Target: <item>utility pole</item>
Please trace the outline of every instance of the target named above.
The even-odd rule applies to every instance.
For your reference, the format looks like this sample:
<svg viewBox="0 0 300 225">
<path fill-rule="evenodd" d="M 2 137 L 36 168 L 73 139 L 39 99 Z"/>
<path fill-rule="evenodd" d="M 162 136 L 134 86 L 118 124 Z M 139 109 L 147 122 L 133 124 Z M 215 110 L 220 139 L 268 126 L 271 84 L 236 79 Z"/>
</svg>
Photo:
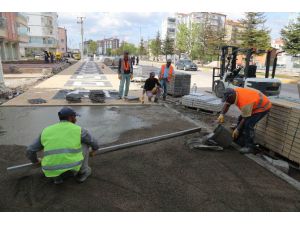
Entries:
<svg viewBox="0 0 300 225">
<path fill-rule="evenodd" d="M 4 82 L 3 73 L 2 63 L 1 56 L 0 57 L 0 89 L 4 86 Z"/>
<path fill-rule="evenodd" d="M 85 18 L 86 17 L 77 17 L 77 23 L 81 25 L 81 60 L 83 60 L 84 47 L 83 40 L 83 33 L 84 35 L 83 26 L 83 22 Z"/>
</svg>

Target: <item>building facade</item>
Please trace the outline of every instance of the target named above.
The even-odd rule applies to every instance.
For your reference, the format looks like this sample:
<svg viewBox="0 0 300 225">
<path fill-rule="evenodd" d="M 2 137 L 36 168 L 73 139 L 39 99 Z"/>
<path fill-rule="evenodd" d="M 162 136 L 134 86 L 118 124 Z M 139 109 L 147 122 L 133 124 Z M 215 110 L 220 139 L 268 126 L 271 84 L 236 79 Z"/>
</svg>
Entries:
<svg viewBox="0 0 300 225">
<path fill-rule="evenodd" d="M 19 45 L 21 50 L 21 55 L 29 57 L 32 56 L 39 55 L 45 50 L 55 52 L 58 47 L 58 22 L 57 24 L 58 14 L 55 12 L 27 12 L 23 14 L 25 14 L 29 19 L 28 25 L 30 30 L 29 35 L 29 42 L 24 44 Z"/>
<path fill-rule="evenodd" d="M 225 40 L 228 44 L 233 45 L 237 45 L 241 44 L 241 41 L 239 37 L 240 37 L 240 33 L 244 30 L 244 27 L 240 22 L 228 19 L 227 19 L 225 23 Z"/>
<path fill-rule="evenodd" d="M 161 37 L 163 40 L 166 38 L 167 34 L 169 38 L 175 40 L 176 36 L 176 17 L 168 17 L 164 19 L 161 26 Z"/>
<path fill-rule="evenodd" d="M 120 42 L 118 38 L 107 38 L 109 39 L 98 40 L 97 43 L 98 47 L 97 49 L 97 53 L 101 55 L 107 55 L 108 53 L 108 49 L 113 50 L 118 49 L 120 46 Z"/>
<path fill-rule="evenodd" d="M 17 60 L 21 57 L 19 53 L 20 51 L 19 45 L 22 43 L 26 43 L 29 41 L 29 37 L 28 18 L 24 14 L 15 12 L 0 12 L 0 47 L 1 59 L 4 61 Z"/>
<path fill-rule="evenodd" d="M 66 53 L 68 51 L 67 42 L 67 30 L 65 28 L 59 27 L 58 28 L 58 47 L 57 51 L 61 52 L 62 53 Z"/>
</svg>

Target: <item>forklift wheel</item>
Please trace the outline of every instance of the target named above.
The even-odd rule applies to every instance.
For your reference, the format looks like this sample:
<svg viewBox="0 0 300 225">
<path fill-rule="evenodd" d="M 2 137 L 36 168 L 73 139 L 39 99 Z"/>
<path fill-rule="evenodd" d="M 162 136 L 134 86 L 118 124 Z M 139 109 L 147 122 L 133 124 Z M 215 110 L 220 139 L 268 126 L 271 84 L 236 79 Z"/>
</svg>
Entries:
<svg viewBox="0 0 300 225">
<path fill-rule="evenodd" d="M 219 80 L 217 81 L 216 82 L 214 91 L 217 97 L 219 98 L 223 98 L 224 93 L 225 89 L 225 86 L 223 82 Z"/>
</svg>

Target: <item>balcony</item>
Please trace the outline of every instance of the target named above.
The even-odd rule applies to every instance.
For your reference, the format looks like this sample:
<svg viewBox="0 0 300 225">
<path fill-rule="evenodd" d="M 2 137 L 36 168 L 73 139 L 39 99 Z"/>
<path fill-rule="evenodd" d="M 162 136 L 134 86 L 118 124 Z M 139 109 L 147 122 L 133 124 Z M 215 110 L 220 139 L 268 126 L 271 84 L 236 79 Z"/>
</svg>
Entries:
<svg viewBox="0 0 300 225">
<path fill-rule="evenodd" d="M 7 29 L 6 18 L 0 17 L 0 38 L 6 38 L 7 34 L 6 27 Z"/>
<path fill-rule="evenodd" d="M 28 17 L 23 14 L 18 12 L 16 16 L 16 22 L 20 24 L 26 25 L 27 27 L 28 21 Z"/>
</svg>

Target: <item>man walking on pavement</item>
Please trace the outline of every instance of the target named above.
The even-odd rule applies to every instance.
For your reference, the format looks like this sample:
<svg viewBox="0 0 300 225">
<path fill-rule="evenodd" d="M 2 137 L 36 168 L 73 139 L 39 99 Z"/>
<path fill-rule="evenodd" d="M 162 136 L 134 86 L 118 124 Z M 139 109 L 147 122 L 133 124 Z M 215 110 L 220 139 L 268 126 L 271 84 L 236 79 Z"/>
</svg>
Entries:
<svg viewBox="0 0 300 225">
<path fill-rule="evenodd" d="M 230 88 L 226 89 L 223 97 L 223 101 L 225 102 L 224 106 L 220 115 L 218 118 L 218 123 L 224 123 L 224 116 L 227 112 L 232 104 L 234 104 L 240 109 L 241 113 L 240 117 L 239 117 L 237 126 L 234 129 L 232 135 L 233 139 L 242 146 L 240 152 L 244 154 L 253 152 L 254 148 L 254 128 L 257 122 L 259 122 L 262 118 L 268 114 L 272 105 L 269 99 L 263 94 L 258 90 L 250 88 Z"/>
<path fill-rule="evenodd" d="M 160 81 L 160 83 L 164 91 L 163 96 L 163 100 L 166 100 L 167 92 L 167 83 L 170 82 L 171 79 L 174 74 L 174 69 L 172 65 L 170 64 L 172 63 L 171 59 L 168 59 L 166 64 L 164 64 L 161 66 L 159 79 Z"/>
<path fill-rule="evenodd" d="M 77 113 L 72 109 L 64 106 L 58 113 L 60 122 L 45 128 L 40 135 L 27 149 L 26 154 L 27 158 L 31 160 L 31 162 L 37 165 L 41 164 L 42 170 L 45 176 L 53 179 L 55 184 L 59 184 L 63 183 L 63 179 L 68 176 L 76 176 L 76 180 L 80 183 L 85 181 L 91 174 L 91 169 L 88 164 L 89 155 L 93 156 L 99 147 L 97 142 L 90 134 L 87 130 L 77 125 L 75 126 Z M 37 152 L 45 150 L 41 161 L 37 157 Z M 93 151 L 89 152 L 89 147 L 91 147 Z"/>
<path fill-rule="evenodd" d="M 129 89 L 130 81 L 132 78 L 133 80 L 133 68 L 131 60 L 129 57 L 129 54 L 126 50 L 124 53 L 123 59 L 122 57 L 119 61 L 118 72 L 118 77 L 120 81 L 119 90 L 119 99 L 122 99 L 122 97 L 127 98 Z M 124 89 L 124 84 L 125 86 L 125 92 Z"/>
<path fill-rule="evenodd" d="M 155 95 L 155 97 L 154 102 L 157 103 L 161 93 L 161 86 L 157 78 L 155 78 L 155 73 L 151 71 L 150 76 L 145 82 L 145 84 L 143 90 L 143 97 L 146 92 L 147 98 L 148 96 L 148 101 L 151 102 L 153 96 Z"/>
</svg>

